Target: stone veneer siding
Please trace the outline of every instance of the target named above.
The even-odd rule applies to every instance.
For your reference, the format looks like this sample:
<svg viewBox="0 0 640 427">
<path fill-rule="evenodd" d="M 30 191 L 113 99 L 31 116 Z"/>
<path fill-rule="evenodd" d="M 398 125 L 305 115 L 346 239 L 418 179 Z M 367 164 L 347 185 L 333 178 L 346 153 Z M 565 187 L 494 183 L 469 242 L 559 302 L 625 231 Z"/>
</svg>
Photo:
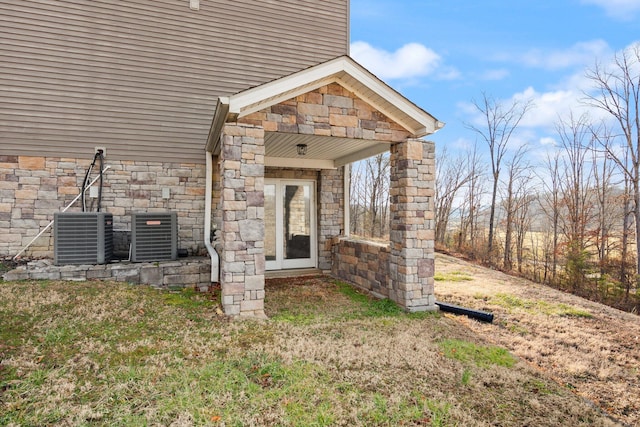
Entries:
<svg viewBox="0 0 640 427">
<path fill-rule="evenodd" d="M 75 265 L 53 266 L 51 260 L 34 260 L 2 275 L 3 279 L 8 281 L 21 280 L 70 280 L 74 281 L 97 280 L 110 280 L 135 284 L 144 284 L 159 288 L 196 288 L 202 291 L 206 291 L 211 287 L 210 276 L 210 257 L 197 257 L 181 259 L 176 261 L 167 261 L 140 263 L 115 263 L 104 265 Z"/>
<path fill-rule="evenodd" d="M 332 270 L 332 239 L 345 234 L 344 215 L 344 206 L 345 201 L 344 192 L 344 169 L 346 166 L 335 170 L 324 170 L 320 171 L 320 175 L 318 203 L 318 268 L 325 272 Z"/>
<path fill-rule="evenodd" d="M 264 242 L 265 235 L 264 218 L 264 129 L 250 125 L 238 124 L 226 124 L 223 129 L 221 154 L 219 159 L 220 191 L 219 208 L 222 214 L 220 227 L 222 248 L 220 281 L 222 290 L 222 303 L 226 314 L 235 315 L 264 316 L 264 277 L 265 265 Z"/>
<path fill-rule="evenodd" d="M 392 202 L 391 247 L 389 253 L 389 271 L 386 283 L 389 290 L 389 297 L 410 311 L 435 309 L 433 290 L 433 241 L 419 241 L 433 233 L 433 211 L 434 167 L 433 144 L 417 140 L 411 140 L 407 131 L 336 82 L 240 118 L 237 123 L 226 123 L 222 131 L 222 145 L 217 167 L 218 180 L 214 184 L 213 196 L 219 208 L 213 215 L 221 238 L 217 246 L 221 249 L 221 278 L 223 305 L 227 315 L 264 315 L 264 270 L 265 264 L 264 177 L 286 178 L 289 173 L 300 179 L 314 173 L 317 181 L 318 219 L 318 266 L 327 272 L 332 266 L 332 243 L 336 236 L 344 234 L 344 196 L 343 184 L 344 168 L 311 172 L 274 168 L 265 170 L 265 132 L 276 132 L 374 140 L 389 142 L 392 151 L 391 188 Z M 384 288 L 380 283 L 377 287 L 381 292 Z"/>
<path fill-rule="evenodd" d="M 405 142 L 393 145 L 391 157 L 391 218 L 390 245 L 351 239 L 333 239 L 333 263 L 332 274 L 341 279 L 346 280 L 366 290 L 379 297 L 388 297 L 409 311 L 425 311 L 436 310 L 434 290 L 434 225 L 435 147 L 433 143 L 415 139 L 411 139 Z"/>
<path fill-rule="evenodd" d="M 204 250 L 203 243 L 204 214 L 205 170 L 204 164 L 148 162 L 113 160 L 107 156 L 103 164 L 111 167 L 105 172 L 102 199 L 102 211 L 114 214 L 114 230 L 130 229 L 131 212 L 154 212 L 171 210 L 178 211 L 179 247 L 188 250 L 190 254 L 202 254 Z M 93 159 L 20 156 L 0 156 L 0 257 L 14 256 L 53 219 L 54 213 L 60 211 L 78 195 L 87 169 Z M 47 231 L 23 254 L 23 258 L 53 257 L 53 239 L 51 231 Z M 68 211 L 78 213 L 81 209 L 81 203 L 79 199 Z M 162 199 L 162 188 L 169 188 L 170 199 Z M 87 193 L 87 204 L 95 203 L 96 199 L 89 198 Z M 98 170 L 97 163 L 91 176 L 96 177 Z"/>
<path fill-rule="evenodd" d="M 243 123 L 264 127 L 265 132 L 297 133 L 302 134 L 383 141 L 391 143 L 404 141 L 410 136 L 409 132 L 348 90 L 337 83 L 333 83 L 272 106 L 262 111 L 256 112 L 239 119 Z"/>
<path fill-rule="evenodd" d="M 434 225 L 435 161 L 435 143 L 414 139 L 410 139 L 405 142 L 393 145 L 391 150 L 390 217 L 390 271 L 391 289 L 389 297 L 410 311 L 435 310 L 434 281 Z"/>
<path fill-rule="evenodd" d="M 389 298 L 389 270 L 389 244 L 343 238 L 333 240 L 333 265 L 332 274 L 339 279 L 345 280 L 369 292 L 379 298 Z"/>
</svg>

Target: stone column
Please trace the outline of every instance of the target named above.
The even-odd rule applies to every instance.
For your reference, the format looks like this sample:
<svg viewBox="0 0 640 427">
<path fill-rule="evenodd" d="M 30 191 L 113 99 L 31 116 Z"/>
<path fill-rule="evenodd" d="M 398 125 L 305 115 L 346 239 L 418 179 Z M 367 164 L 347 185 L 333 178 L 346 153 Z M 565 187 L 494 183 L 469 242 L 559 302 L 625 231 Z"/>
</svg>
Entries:
<svg viewBox="0 0 640 427">
<path fill-rule="evenodd" d="M 229 315 L 242 315 L 264 317 L 264 285 L 265 281 L 264 230 L 264 128 L 250 125 L 236 124 L 226 124 L 223 130 L 220 163 L 221 184 L 220 207 L 222 211 L 221 238 L 222 242 L 221 273 L 222 302 L 225 313 Z"/>
<path fill-rule="evenodd" d="M 329 272 L 332 268 L 332 246 L 333 238 L 344 234 L 344 167 L 334 170 L 321 170 L 320 173 L 318 209 L 318 267 L 324 272 Z"/>
<path fill-rule="evenodd" d="M 395 144 L 391 148 L 390 227 L 390 298 L 409 311 L 419 311 L 436 310 L 434 292 L 434 204 L 435 166 L 435 147 L 433 143 L 415 139 L 410 139 L 404 142 Z"/>
</svg>

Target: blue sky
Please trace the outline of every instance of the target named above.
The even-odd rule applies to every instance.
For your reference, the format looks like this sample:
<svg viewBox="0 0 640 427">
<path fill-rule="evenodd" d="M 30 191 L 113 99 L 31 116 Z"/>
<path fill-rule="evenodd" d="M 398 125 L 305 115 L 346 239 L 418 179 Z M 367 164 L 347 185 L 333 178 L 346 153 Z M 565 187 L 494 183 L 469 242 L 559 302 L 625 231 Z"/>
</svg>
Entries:
<svg viewBox="0 0 640 427">
<path fill-rule="evenodd" d="M 532 99 L 536 105 L 523 122 L 517 138 L 539 151 L 554 145 L 555 135 L 554 126 L 560 116 L 584 108 L 581 101 L 591 85 L 585 77 L 585 69 L 592 68 L 597 60 L 606 63 L 613 54 L 640 40 L 640 0 L 511 0 L 447 0 L 351 0 L 351 56 L 398 91 L 445 123 L 446 127 L 430 137 L 439 146 L 446 145 L 454 150 L 473 144 L 478 136 L 463 125 L 478 120 L 469 102 L 481 99 L 483 92 L 499 100 Z"/>
</svg>

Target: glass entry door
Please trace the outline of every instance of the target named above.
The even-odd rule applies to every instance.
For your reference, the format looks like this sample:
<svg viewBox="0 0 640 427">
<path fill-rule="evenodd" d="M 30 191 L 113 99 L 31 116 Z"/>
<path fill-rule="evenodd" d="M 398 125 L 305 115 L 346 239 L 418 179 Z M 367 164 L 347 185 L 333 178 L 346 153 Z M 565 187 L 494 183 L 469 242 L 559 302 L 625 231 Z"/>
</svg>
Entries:
<svg viewBox="0 0 640 427">
<path fill-rule="evenodd" d="M 315 196 L 315 183 L 311 181 L 295 181 L 272 179 L 266 179 L 265 184 L 265 253 L 267 270 L 272 270 L 316 267 L 317 249 L 316 239 Z"/>
</svg>

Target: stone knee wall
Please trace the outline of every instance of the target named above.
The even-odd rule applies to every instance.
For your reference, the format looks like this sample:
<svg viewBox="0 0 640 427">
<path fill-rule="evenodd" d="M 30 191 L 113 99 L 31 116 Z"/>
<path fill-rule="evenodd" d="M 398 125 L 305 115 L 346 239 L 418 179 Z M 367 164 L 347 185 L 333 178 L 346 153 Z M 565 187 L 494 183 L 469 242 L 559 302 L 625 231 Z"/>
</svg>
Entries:
<svg viewBox="0 0 640 427">
<path fill-rule="evenodd" d="M 178 212 L 179 247 L 187 249 L 190 254 L 201 254 L 204 250 L 203 240 L 204 220 L 205 164 L 148 162 L 112 160 L 107 156 L 103 163 L 110 168 L 104 173 L 101 210 L 114 214 L 114 230 L 130 230 L 130 216 L 132 212 L 152 212 L 172 210 Z M 86 171 L 93 159 L 19 156 L 0 156 L 0 257 L 13 257 L 53 220 L 54 213 L 62 210 L 79 194 Z M 53 257 L 53 232 L 49 229 L 21 256 L 25 258 Z M 81 211 L 81 202 L 79 200 L 67 210 L 72 213 Z M 95 210 L 97 199 L 90 198 L 87 191 L 87 205 Z M 92 178 L 97 176 L 99 168 L 97 163 L 92 172 Z M 169 191 L 169 199 L 163 198 L 163 191 L 166 187 Z"/>
<path fill-rule="evenodd" d="M 389 245 L 366 241 L 347 239 L 335 239 L 333 243 L 333 263 L 332 274 L 336 277 L 354 284 L 380 298 L 389 297 Z"/>
</svg>

